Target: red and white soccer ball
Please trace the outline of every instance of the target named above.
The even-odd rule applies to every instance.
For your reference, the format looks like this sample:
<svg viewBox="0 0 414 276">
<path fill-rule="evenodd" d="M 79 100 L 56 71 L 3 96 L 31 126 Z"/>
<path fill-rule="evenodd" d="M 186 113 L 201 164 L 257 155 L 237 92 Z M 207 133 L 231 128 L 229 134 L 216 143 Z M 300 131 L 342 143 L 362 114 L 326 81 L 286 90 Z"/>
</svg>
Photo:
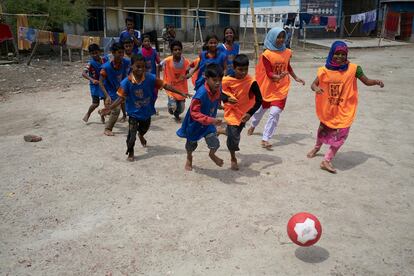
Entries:
<svg viewBox="0 0 414 276">
<path fill-rule="evenodd" d="M 322 232 L 322 228 L 320 223 L 318 219 L 313 215 L 305 212 L 301 212 L 296 214 L 291 217 L 287 225 L 287 230 L 289 238 L 296 244 L 300 246 L 306 246 L 304 247 L 310 246 L 316 243 L 320 239 Z"/>
</svg>

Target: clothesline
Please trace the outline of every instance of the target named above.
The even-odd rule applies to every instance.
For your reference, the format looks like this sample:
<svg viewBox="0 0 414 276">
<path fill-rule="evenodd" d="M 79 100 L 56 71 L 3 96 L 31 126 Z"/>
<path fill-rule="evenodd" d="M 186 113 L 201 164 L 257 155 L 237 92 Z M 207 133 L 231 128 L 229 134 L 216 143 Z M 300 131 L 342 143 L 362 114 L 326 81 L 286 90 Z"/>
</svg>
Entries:
<svg viewBox="0 0 414 276">
<path fill-rule="evenodd" d="M 165 13 L 156 13 L 142 12 L 130 10 L 117 8 L 107 7 L 105 8 L 107 9 L 121 11 L 132 13 L 140 14 L 145 15 L 165 16 L 174 17 L 194 18 L 197 18 L 197 16 L 185 15 L 163 14 Z M 199 16 L 199 18 L 208 18 L 208 16 Z"/>
<path fill-rule="evenodd" d="M 0 12 L 0 15 L 15 16 L 23 16 L 38 17 L 49 17 L 49 14 L 16 14 L 10 13 Z"/>
</svg>

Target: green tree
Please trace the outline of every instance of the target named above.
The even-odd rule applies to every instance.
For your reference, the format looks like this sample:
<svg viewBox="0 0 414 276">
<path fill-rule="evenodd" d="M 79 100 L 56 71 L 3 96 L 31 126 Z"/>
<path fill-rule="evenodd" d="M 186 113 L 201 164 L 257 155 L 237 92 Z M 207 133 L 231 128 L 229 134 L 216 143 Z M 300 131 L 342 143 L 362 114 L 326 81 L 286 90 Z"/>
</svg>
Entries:
<svg viewBox="0 0 414 276">
<path fill-rule="evenodd" d="M 39 14 L 49 14 L 47 25 L 48 29 L 62 29 L 64 24 L 82 24 L 87 16 L 87 8 L 89 5 L 89 0 L 2 0 L 4 9 L 4 11 L 9 13 L 30 14 L 36 13 Z M 40 28 L 43 24 L 45 18 L 33 17 L 29 17 L 29 23 L 31 27 Z"/>
</svg>

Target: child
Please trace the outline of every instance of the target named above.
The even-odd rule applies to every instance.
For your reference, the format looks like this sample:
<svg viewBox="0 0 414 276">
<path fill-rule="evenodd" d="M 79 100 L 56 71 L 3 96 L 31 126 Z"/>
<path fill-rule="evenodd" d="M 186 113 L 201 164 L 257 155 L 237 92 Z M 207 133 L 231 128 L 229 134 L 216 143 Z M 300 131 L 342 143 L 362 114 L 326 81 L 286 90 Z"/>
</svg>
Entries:
<svg viewBox="0 0 414 276">
<path fill-rule="evenodd" d="M 129 39 L 124 39 L 126 40 L 122 41 L 122 44 L 124 48 L 124 58 L 131 62 L 131 58 L 134 53 L 133 52 L 133 40 Z"/>
<path fill-rule="evenodd" d="M 133 18 L 129 17 L 125 18 L 126 29 L 124 30 L 120 33 L 119 42 L 124 42 L 122 41 L 128 40 L 133 41 L 133 53 L 137 54 L 138 53 L 142 43 L 141 39 L 141 35 L 140 31 L 134 29 L 135 26 Z"/>
<path fill-rule="evenodd" d="M 154 48 L 152 48 L 150 40 L 150 36 L 144 34 L 141 52 L 145 60 L 146 64 L 146 68 L 147 72 L 151 73 L 157 76 L 157 78 L 159 77 L 159 73 L 157 71 L 157 66 L 160 62 L 160 58 L 157 52 Z"/>
<path fill-rule="evenodd" d="M 164 82 L 165 82 L 177 88 L 184 93 L 188 95 L 188 87 L 187 78 L 190 77 L 188 73 L 190 61 L 182 56 L 182 43 L 179 41 L 172 41 L 170 47 L 172 55 L 164 59 L 160 64 L 160 70 L 164 69 Z M 175 93 L 167 92 L 168 96 L 168 110 L 171 115 L 174 115 L 176 121 L 180 122 L 181 119 L 179 115 L 184 111 L 185 107 L 185 97 L 179 95 Z"/>
<path fill-rule="evenodd" d="M 233 61 L 234 74 L 224 77 L 222 83 L 222 99 L 224 103 L 224 118 L 227 123 L 227 127 L 226 131 L 227 137 L 227 146 L 230 152 L 231 158 L 231 170 L 239 170 L 235 153 L 235 152 L 239 150 L 240 134 L 246 123 L 250 118 L 259 108 L 261 106 L 262 100 L 260 89 L 256 81 L 248 74 L 249 64 L 249 60 L 246 55 L 240 54 L 242 55 L 236 55 Z"/>
<path fill-rule="evenodd" d="M 163 88 L 179 94 L 185 97 L 186 95 L 173 87 L 156 78 L 155 75 L 146 72 L 145 65 L 145 61 L 142 55 L 132 55 L 132 73 L 122 81 L 117 93 L 118 97 L 109 107 L 105 107 L 101 112 L 104 114 L 116 109 L 123 101 L 126 101 L 126 107 L 129 118 L 129 130 L 127 140 L 126 139 L 127 149 L 128 161 L 134 161 L 134 147 L 137 133 L 143 147 L 146 147 L 147 142 L 144 137 L 150 126 L 151 120 L 151 116 L 155 114 L 154 101 L 155 94 L 153 93 L 154 89 L 158 89 Z"/>
<path fill-rule="evenodd" d="M 130 65 L 130 62 L 123 58 L 124 54 L 124 50 L 122 44 L 118 43 L 114 43 L 111 48 L 112 56 L 113 56 L 112 61 L 108 61 L 102 66 L 100 78 L 100 86 L 105 95 L 105 104 L 108 105 L 113 101 L 115 101 L 118 97 L 116 92 L 122 80 L 127 76 Z M 112 130 L 119 116 L 120 110 L 118 107 L 111 112 L 110 117 L 106 124 L 104 134 L 108 136 L 114 136 Z"/>
<path fill-rule="evenodd" d="M 248 135 L 252 135 L 263 116 L 266 111 L 270 109 L 269 117 L 264 129 L 261 143 L 262 147 L 268 149 L 273 146 L 268 142 L 274 134 L 278 123 L 279 117 L 285 106 L 290 86 L 290 82 L 289 73 L 294 80 L 300 83 L 305 84 L 303 80 L 296 76 L 290 64 L 292 54 L 290 49 L 286 49 L 285 43 L 286 35 L 285 31 L 281 28 L 275 27 L 270 30 L 266 36 L 264 43 L 264 53 L 260 56 L 258 65 L 256 67 L 256 78 L 261 91 L 263 100 L 262 105 L 259 109 L 253 116 L 251 126 L 248 131 Z"/>
<path fill-rule="evenodd" d="M 307 158 L 313 158 L 320 149 L 323 144 L 328 144 L 330 147 L 320 165 L 321 169 L 325 170 L 332 173 L 337 173 L 331 162 L 336 153 L 344 143 L 349 133 L 350 127 L 355 118 L 358 100 L 357 78 L 363 83 L 368 86 L 379 85 L 377 86 L 384 87 L 383 81 L 369 79 L 363 72 L 362 68 L 358 65 L 349 62 L 347 58 L 348 54 L 348 47 L 343 41 L 337 41 L 332 44 L 325 66 L 318 69 L 317 77 L 311 85 L 311 89 L 315 91 L 316 113 L 320 121 L 320 125 L 318 130 L 316 144 L 314 148 L 307 154 Z"/>
<path fill-rule="evenodd" d="M 234 41 L 235 31 L 232 27 L 226 27 L 224 30 L 224 41 L 223 43 L 219 45 L 218 49 L 226 55 L 227 59 L 227 75 L 232 75 L 234 74 L 233 65 L 233 60 L 236 55 L 239 54 L 240 47 L 239 44 Z"/>
<path fill-rule="evenodd" d="M 100 99 L 104 99 L 104 95 L 102 91 L 99 86 L 99 80 L 101 68 L 103 64 L 107 61 L 107 57 L 100 57 L 100 47 L 96 44 L 91 44 L 88 48 L 89 53 L 91 57 L 83 71 L 82 76 L 86 79 L 90 81 L 90 91 L 92 99 L 92 103 L 89 108 L 83 119 L 84 122 L 88 122 L 88 120 L 91 114 L 99 105 Z M 105 124 L 105 120 L 104 116 L 101 116 L 101 122 Z"/>
<path fill-rule="evenodd" d="M 206 66 L 205 72 L 206 84 L 202 86 L 198 89 L 191 102 L 190 107 L 183 121 L 182 126 L 177 132 L 178 136 L 187 139 L 185 146 L 187 153 L 187 158 L 185 168 L 188 172 L 192 170 L 192 153 L 197 147 L 197 141 L 204 137 L 209 149 L 209 156 L 216 165 L 223 166 L 223 160 L 216 156 L 215 153 L 218 149 L 220 145 L 216 131 L 216 125 L 220 125 L 222 121 L 220 119 L 216 119 L 217 109 L 219 104 L 220 98 L 221 83 L 223 75 L 223 71 L 220 65 L 214 64 L 210 64 Z"/>
<path fill-rule="evenodd" d="M 205 78 L 203 74 L 207 65 L 212 63 L 220 65 L 225 72 L 227 67 L 226 66 L 226 56 L 217 49 L 218 42 L 218 38 L 215 34 L 211 34 L 206 37 L 205 43 L 205 47 L 208 49 L 202 52 L 199 57 L 200 59 L 198 65 L 194 69 L 191 75 L 198 70 L 198 75 L 197 79 L 195 83 L 195 89 L 196 91 L 205 84 Z"/>
</svg>

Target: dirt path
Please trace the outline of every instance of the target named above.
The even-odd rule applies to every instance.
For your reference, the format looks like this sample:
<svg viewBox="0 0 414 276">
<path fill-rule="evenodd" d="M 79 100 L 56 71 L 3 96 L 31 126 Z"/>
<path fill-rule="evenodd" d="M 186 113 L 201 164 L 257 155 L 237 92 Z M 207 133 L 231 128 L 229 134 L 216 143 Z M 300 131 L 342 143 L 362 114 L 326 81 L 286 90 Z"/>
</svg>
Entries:
<svg viewBox="0 0 414 276">
<path fill-rule="evenodd" d="M 260 135 L 242 135 L 239 172 L 229 171 L 229 157 L 224 138 L 220 138 L 222 146 L 217 154 L 226 160 L 223 168 L 216 167 L 208 158 L 206 145 L 202 142 L 194 156 L 195 171 L 188 173 L 183 170 L 185 158 L 184 141 L 174 134 L 178 126 L 166 112 L 166 95 L 161 95 L 157 104 L 160 114 L 154 117 L 147 139 L 149 145 L 147 149 L 136 147 L 137 162 L 129 163 L 124 159 L 126 124 L 117 124 L 115 137 L 104 137 L 98 114 L 94 113 L 88 126 L 80 121 L 90 102 L 87 83 L 74 76 L 75 84 L 63 89 L 42 88 L 39 92 L 10 95 L 0 105 L 0 168 L 2 180 L 0 186 L 0 275 L 338 275 L 414 275 L 414 210 L 413 206 L 414 148 L 414 102 L 413 98 L 414 76 L 414 46 L 400 48 L 355 50 L 350 53 L 353 62 L 360 64 L 369 77 L 383 79 L 387 88 L 359 86 L 360 94 L 359 112 L 348 139 L 334 162 L 340 172 L 335 176 L 319 170 L 321 156 L 309 161 L 305 155 L 313 145 L 318 122 L 314 112 L 314 98 L 309 86 L 328 51 L 318 49 L 297 52 L 292 63 L 296 73 L 307 81 L 306 89 L 294 84 L 273 142 L 275 146 L 272 152 L 259 147 Z M 299 249 L 286 236 L 286 224 L 291 215 L 301 211 L 308 211 L 319 217 L 323 227 L 322 237 L 316 247 Z M 25 134 L 43 135 L 43 142 L 27 143 L 22 140 Z M 79 75 L 80 67 L 71 71 Z"/>
</svg>

